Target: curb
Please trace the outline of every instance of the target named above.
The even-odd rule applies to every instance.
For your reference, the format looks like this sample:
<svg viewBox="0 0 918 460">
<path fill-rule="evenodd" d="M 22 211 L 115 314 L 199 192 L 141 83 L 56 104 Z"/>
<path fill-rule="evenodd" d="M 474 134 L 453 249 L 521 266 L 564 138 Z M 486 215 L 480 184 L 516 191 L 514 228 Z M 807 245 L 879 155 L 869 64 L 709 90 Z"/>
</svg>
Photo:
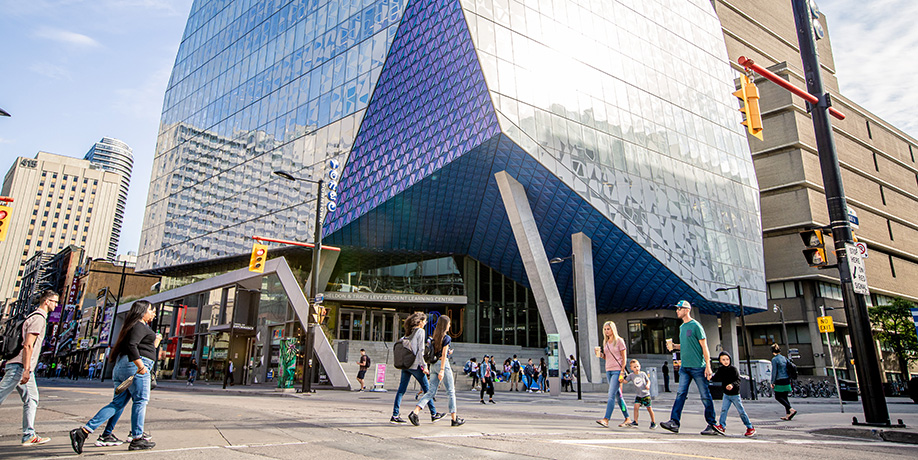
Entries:
<svg viewBox="0 0 918 460">
<path fill-rule="evenodd" d="M 872 429 L 844 428 L 837 427 L 833 428 L 826 428 L 808 431 L 813 434 L 833 436 L 899 443 L 912 444 L 918 444 L 918 433 L 914 432 L 892 430 L 890 429 Z"/>
</svg>

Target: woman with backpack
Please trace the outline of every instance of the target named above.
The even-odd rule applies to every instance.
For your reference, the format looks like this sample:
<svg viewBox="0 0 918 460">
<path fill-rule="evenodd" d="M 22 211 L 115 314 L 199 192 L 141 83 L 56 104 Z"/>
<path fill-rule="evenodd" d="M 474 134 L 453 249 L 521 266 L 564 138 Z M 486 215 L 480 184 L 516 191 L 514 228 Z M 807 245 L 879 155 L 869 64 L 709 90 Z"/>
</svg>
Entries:
<svg viewBox="0 0 918 460">
<path fill-rule="evenodd" d="M 395 398 L 392 416 L 389 422 L 393 424 L 403 424 L 407 422 L 399 417 L 401 402 L 412 377 L 417 380 L 424 394 L 429 390 L 427 375 L 429 372 L 424 363 L 424 354 L 426 339 L 426 334 L 424 328 L 427 322 L 427 316 L 422 312 L 415 312 L 406 319 L 404 325 L 405 335 L 402 339 L 403 343 L 407 341 L 407 347 L 414 356 L 414 361 L 406 368 L 401 370 L 400 383 Z M 445 415 L 437 412 L 431 399 L 427 404 L 431 414 L 432 421 L 436 421 Z"/>
<path fill-rule="evenodd" d="M 162 338 L 160 334 L 154 332 L 148 325 L 155 316 L 155 309 L 148 301 L 136 301 L 127 314 L 122 328 L 113 348 L 109 359 L 115 364 L 112 373 L 112 379 L 115 389 L 114 399 L 83 426 L 70 431 L 72 447 L 76 453 L 81 454 L 84 442 L 95 429 L 107 422 L 104 432 L 96 442 L 96 446 L 115 446 L 123 443 L 113 433 L 114 427 L 129 400 L 133 400 L 131 419 L 130 450 L 152 449 L 155 445 L 144 432 L 145 409 L 149 400 L 151 380 L 150 371 L 154 363 L 156 350 Z M 129 379 L 133 379 L 125 391 L 118 392 L 118 387 Z"/>
<path fill-rule="evenodd" d="M 771 368 L 772 374 L 771 381 L 775 398 L 785 409 L 787 415 L 780 420 L 789 421 L 796 415 L 797 411 L 791 407 L 788 397 L 791 391 L 791 377 L 789 369 L 795 366 L 785 356 L 781 355 L 781 350 L 779 345 L 775 343 L 772 346 L 773 357 L 771 361 Z"/>
<path fill-rule="evenodd" d="M 450 328 L 451 321 L 448 316 L 440 316 L 432 337 L 433 359 L 430 368 L 439 370 L 431 378 L 429 389 L 420 400 L 408 417 L 412 424 L 419 425 L 418 415 L 426 404 L 435 398 L 440 382 L 443 382 L 448 398 L 448 414 L 452 417 L 451 426 L 460 426 L 466 422 L 457 415 L 454 377 L 449 364 L 449 349 L 451 338 L 448 333 Z M 440 366 L 433 365 L 439 360 Z M 431 420 L 436 421 L 437 417 Z"/>
</svg>

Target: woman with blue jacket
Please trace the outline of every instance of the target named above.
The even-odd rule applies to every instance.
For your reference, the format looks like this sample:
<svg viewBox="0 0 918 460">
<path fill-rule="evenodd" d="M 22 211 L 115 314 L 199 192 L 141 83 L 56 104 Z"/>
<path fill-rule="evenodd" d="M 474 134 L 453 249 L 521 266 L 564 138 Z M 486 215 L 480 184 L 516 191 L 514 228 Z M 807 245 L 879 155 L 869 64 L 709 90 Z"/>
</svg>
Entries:
<svg viewBox="0 0 918 460">
<path fill-rule="evenodd" d="M 781 355 L 781 350 L 779 344 L 772 344 L 773 357 L 771 361 L 771 368 L 772 374 L 771 381 L 774 391 L 775 399 L 786 409 L 786 416 L 781 418 L 781 420 L 789 421 L 796 415 L 797 411 L 791 407 L 788 397 L 791 390 L 791 384 L 787 368 L 788 360 L 785 356 Z"/>
</svg>

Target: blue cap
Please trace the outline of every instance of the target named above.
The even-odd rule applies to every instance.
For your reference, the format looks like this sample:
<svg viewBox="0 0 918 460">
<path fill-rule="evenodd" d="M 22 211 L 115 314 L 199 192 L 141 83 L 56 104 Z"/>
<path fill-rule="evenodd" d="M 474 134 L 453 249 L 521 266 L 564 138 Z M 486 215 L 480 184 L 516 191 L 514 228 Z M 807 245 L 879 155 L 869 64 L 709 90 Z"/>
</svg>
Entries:
<svg viewBox="0 0 918 460">
<path fill-rule="evenodd" d="M 690 309 L 692 308 L 691 304 L 687 301 L 683 300 L 680 300 L 680 301 L 676 303 L 676 308 L 683 308 Z"/>
</svg>

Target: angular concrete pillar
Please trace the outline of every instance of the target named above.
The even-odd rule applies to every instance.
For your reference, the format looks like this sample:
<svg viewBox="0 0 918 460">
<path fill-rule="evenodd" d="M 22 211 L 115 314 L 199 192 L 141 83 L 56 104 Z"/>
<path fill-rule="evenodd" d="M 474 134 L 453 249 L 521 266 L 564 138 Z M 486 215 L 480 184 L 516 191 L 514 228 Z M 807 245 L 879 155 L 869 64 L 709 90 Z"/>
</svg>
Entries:
<svg viewBox="0 0 918 460">
<path fill-rule="evenodd" d="M 319 287 L 319 292 L 324 292 L 327 285 L 330 279 L 341 251 L 338 251 L 323 249 L 320 254 Z M 309 299 L 313 299 L 316 294 L 311 292 L 311 280 L 312 274 L 311 271 L 305 283 L 304 291 Z"/>
<path fill-rule="evenodd" d="M 580 231 L 572 236 L 573 267 L 574 271 L 578 330 L 578 347 L 580 360 L 582 364 L 581 373 L 581 378 L 588 383 L 601 383 L 603 373 L 599 360 L 593 352 L 593 344 L 599 344 L 597 315 L 591 239 Z"/>
<path fill-rule="evenodd" d="M 525 190 L 522 185 L 504 170 L 495 174 L 501 195 L 521 256 L 546 333 L 560 335 L 560 353 L 564 357 L 575 353 L 575 343 L 571 329 L 566 317 L 560 295 L 543 246 Z M 561 363 L 567 362 L 562 358 Z"/>
</svg>

